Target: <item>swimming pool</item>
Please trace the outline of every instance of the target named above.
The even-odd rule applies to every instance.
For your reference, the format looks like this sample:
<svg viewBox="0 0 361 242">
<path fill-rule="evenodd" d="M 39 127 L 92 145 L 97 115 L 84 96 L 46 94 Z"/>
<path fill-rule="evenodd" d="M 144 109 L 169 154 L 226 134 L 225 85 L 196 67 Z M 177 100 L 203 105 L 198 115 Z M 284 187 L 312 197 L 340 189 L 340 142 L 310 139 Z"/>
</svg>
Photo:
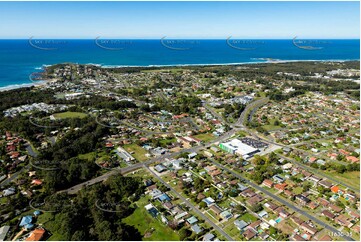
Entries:
<svg viewBox="0 0 361 242">
<path fill-rule="evenodd" d="M 280 223 L 282 220 L 282 218 L 278 217 L 279 218 L 275 219 L 276 223 Z"/>
</svg>

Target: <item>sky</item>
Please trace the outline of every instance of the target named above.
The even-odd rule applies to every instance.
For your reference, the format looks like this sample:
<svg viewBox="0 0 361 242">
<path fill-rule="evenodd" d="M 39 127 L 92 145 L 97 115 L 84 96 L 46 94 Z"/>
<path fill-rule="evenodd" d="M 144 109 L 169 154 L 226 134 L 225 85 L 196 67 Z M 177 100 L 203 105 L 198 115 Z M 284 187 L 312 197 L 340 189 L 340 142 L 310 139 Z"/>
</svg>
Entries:
<svg viewBox="0 0 361 242">
<path fill-rule="evenodd" d="M 359 38 L 360 32 L 360 2 L 0 2 L 0 38 L 5 39 L 34 37 L 35 38 L 94 38 L 98 36 L 105 38 L 153 38 L 158 39 L 164 36 L 168 38 L 226 38 L 230 36 L 237 38 L 289 39 L 298 36 L 298 38 L 322 38 L 326 39 Z"/>
</svg>

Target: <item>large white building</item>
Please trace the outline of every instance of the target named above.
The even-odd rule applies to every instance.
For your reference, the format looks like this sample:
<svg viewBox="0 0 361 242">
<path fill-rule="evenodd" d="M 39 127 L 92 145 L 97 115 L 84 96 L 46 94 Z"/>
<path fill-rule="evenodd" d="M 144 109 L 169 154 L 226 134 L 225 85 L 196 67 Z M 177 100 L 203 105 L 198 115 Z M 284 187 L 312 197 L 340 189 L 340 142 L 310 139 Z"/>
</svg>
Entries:
<svg viewBox="0 0 361 242">
<path fill-rule="evenodd" d="M 230 153 L 239 155 L 246 159 L 250 157 L 256 153 L 260 151 L 259 150 L 248 145 L 237 139 L 230 140 L 232 141 L 222 143 L 218 146 L 223 150 Z"/>
</svg>

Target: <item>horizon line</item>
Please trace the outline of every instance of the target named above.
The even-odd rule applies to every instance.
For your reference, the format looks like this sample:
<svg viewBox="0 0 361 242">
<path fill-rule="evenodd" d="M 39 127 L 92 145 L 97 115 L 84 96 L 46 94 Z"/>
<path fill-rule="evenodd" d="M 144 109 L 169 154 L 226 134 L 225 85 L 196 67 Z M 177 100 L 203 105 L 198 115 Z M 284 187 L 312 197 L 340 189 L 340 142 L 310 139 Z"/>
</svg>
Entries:
<svg viewBox="0 0 361 242">
<path fill-rule="evenodd" d="M 173 37 L 165 38 L 165 36 L 159 38 L 149 37 L 103 37 L 99 36 L 95 37 L 74 38 L 68 37 L 57 37 L 53 38 L 49 37 L 42 37 L 36 38 L 33 36 L 26 38 L 4 38 L 0 37 L 0 40 L 28 40 L 32 39 L 37 40 L 35 39 L 44 40 L 94 40 L 98 38 L 101 40 L 102 39 L 113 39 L 136 40 L 162 40 L 160 39 L 169 40 L 226 40 L 230 38 L 230 36 L 226 37 L 203 38 L 195 37 L 196 38 L 187 37 L 177 38 Z M 338 38 L 332 37 L 327 38 L 323 37 L 324 38 L 312 37 L 302 38 L 297 36 L 288 38 L 289 37 L 281 38 L 276 37 L 274 38 L 268 38 L 246 37 L 248 38 L 240 37 L 232 37 L 232 35 L 230 40 L 240 39 L 249 40 L 291 40 L 297 38 L 297 40 L 322 40 L 320 39 L 327 40 L 360 40 L 360 37 L 336 37 Z"/>
</svg>

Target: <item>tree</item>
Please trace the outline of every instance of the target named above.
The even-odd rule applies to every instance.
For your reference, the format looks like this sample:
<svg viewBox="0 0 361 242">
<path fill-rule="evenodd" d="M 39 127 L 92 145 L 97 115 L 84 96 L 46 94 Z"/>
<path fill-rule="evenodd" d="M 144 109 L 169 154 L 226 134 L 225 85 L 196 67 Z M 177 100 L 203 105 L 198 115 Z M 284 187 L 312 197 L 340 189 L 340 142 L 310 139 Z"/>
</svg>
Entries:
<svg viewBox="0 0 361 242">
<path fill-rule="evenodd" d="M 207 207 L 207 206 L 206 202 L 202 201 L 199 203 L 199 207 L 202 209 L 206 207 Z"/>
<path fill-rule="evenodd" d="M 186 239 L 186 238 L 192 234 L 192 232 L 186 228 L 184 226 L 179 232 L 180 240 L 182 241 Z"/>
</svg>

